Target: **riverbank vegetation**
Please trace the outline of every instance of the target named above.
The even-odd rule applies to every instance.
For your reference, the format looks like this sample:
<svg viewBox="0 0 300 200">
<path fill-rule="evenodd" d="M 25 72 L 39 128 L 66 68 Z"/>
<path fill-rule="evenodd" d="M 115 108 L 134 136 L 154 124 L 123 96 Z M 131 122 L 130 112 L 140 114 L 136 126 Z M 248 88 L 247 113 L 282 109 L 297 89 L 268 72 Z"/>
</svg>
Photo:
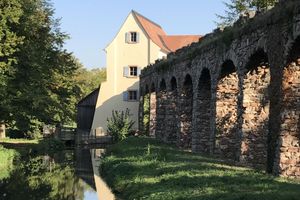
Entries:
<svg viewBox="0 0 300 200">
<path fill-rule="evenodd" d="M 170 145 L 163 144 L 155 139 L 145 138 L 130 137 L 108 148 L 106 155 L 100 168 L 100 172 L 106 180 L 108 184 L 121 199 L 150 199 L 154 200 L 165 199 L 180 199 L 185 200 L 190 199 L 199 200 L 203 199 L 208 200 L 236 200 L 240 199 L 247 200 L 257 199 L 272 200 L 287 200 L 298 199 L 300 195 L 300 181 L 285 179 L 267 175 L 262 172 L 247 168 L 230 165 L 219 159 L 190 153 L 174 148 Z"/>
</svg>

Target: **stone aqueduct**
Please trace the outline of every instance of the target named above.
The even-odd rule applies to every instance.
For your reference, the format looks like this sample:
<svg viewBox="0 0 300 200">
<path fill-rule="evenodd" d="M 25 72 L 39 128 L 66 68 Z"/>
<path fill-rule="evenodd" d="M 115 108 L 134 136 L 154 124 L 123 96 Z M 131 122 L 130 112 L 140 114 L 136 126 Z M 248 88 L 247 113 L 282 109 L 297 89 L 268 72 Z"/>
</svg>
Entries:
<svg viewBox="0 0 300 200">
<path fill-rule="evenodd" d="M 146 68 L 142 72 L 140 82 L 141 91 L 140 104 L 140 128 L 150 130 L 150 134 L 165 142 L 174 143 L 183 148 L 187 148 L 195 152 L 214 154 L 257 168 L 264 168 L 270 173 L 293 177 L 300 177 L 300 0 L 285 0 L 266 13 L 260 14 L 253 18 L 240 18 L 233 27 L 222 30 L 217 30 L 207 35 L 200 41 L 182 49 Z M 150 111 L 146 113 L 144 103 L 150 101 Z M 146 117 L 150 118 L 149 124 L 144 123 Z"/>
</svg>

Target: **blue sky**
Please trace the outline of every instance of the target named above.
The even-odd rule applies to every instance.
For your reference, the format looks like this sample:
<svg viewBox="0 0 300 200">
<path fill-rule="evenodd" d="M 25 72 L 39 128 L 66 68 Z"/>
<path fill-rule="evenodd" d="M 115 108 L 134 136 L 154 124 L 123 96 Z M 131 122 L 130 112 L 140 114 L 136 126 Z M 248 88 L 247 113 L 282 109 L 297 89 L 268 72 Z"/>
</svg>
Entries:
<svg viewBox="0 0 300 200">
<path fill-rule="evenodd" d="M 52 0 L 55 11 L 55 18 L 61 18 L 61 25 L 62 31 L 68 33 L 71 39 L 66 42 L 65 48 L 74 53 L 75 56 L 88 68 L 105 67 L 105 54 L 103 49 L 114 37 L 127 16 L 132 9 L 136 11 L 155 22 L 161 25 L 165 32 L 170 35 L 175 34 L 198 34 L 203 35 L 212 31 L 216 26 L 214 21 L 218 21 L 215 14 L 224 14 L 225 7 L 222 0 L 143 0 L 56 0 Z"/>
</svg>

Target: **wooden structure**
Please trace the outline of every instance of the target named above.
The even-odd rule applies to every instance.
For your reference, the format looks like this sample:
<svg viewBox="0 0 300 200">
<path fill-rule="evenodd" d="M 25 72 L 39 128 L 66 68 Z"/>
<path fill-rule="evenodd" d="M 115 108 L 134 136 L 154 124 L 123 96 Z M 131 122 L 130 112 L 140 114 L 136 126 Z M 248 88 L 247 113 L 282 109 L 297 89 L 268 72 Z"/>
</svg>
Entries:
<svg viewBox="0 0 300 200">
<path fill-rule="evenodd" d="M 76 129 L 74 128 L 65 127 L 61 127 L 58 133 L 58 139 L 59 139 L 66 142 L 67 141 L 74 141 L 75 139 Z"/>
<path fill-rule="evenodd" d="M 91 129 L 92 124 L 94 116 L 96 103 L 97 103 L 97 100 L 100 88 L 98 88 L 92 92 L 85 97 L 81 100 L 79 102 L 77 105 L 77 129 L 87 131 L 85 132 L 89 132 Z"/>
<path fill-rule="evenodd" d="M 75 143 L 76 141 L 76 145 L 92 145 L 90 146 L 97 145 L 102 145 L 111 144 L 112 142 L 112 137 L 108 135 L 100 135 L 92 134 L 89 132 L 84 131 L 79 129 L 77 129 Z"/>
</svg>

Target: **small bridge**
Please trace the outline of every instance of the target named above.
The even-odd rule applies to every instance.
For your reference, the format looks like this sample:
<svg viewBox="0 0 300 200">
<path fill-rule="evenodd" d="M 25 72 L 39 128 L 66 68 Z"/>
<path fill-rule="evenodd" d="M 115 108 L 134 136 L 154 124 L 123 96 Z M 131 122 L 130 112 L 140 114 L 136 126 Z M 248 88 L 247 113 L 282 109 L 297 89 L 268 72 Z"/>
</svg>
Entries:
<svg viewBox="0 0 300 200">
<path fill-rule="evenodd" d="M 66 143 L 73 143 L 77 145 L 104 145 L 111 144 L 112 142 L 112 137 L 107 135 L 101 135 L 101 136 L 89 134 L 91 133 L 88 131 L 82 130 L 78 130 L 75 128 L 62 127 L 57 133 L 56 138 Z"/>
</svg>

